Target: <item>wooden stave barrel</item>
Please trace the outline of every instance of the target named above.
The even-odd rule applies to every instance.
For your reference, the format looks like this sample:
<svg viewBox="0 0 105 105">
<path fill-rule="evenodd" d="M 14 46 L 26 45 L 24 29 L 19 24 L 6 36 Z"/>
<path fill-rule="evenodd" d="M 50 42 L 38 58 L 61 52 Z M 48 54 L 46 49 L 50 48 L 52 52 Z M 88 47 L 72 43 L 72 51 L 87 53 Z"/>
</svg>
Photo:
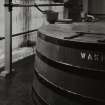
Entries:
<svg viewBox="0 0 105 105">
<path fill-rule="evenodd" d="M 41 41 L 40 40 L 41 37 L 39 37 L 40 35 L 38 35 L 38 43 L 37 43 L 36 65 L 35 65 L 35 68 L 36 70 L 35 71 L 37 71 L 39 75 L 41 75 L 50 82 L 49 83 L 55 83 L 55 85 L 57 85 L 59 87 L 63 88 L 65 90 L 66 89 L 67 91 L 70 91 L 70 89 L 67 89 L 68 85 L 66 83 L 67 87 L 64 87 L 65 86 L 65 83 L 59 84 L 59 82 L 56 81 L 56 80 L 53 80 L 54 78 L 50 78 L 50 77 L 52 73 L 50 74 L 50 72 L 48 73 L 48 75 L 46 76 L 46 69 L 45 68 L 47 68 L 48 69 L 47 72 L 47 73 L 50 67 L 51 71 L 54 71 L 55 70 L 55 71 L 59 71 L 59 70 L 57 70 L 57 68 L 54 67 L 54 69 L 53 70 L 51 69 L 51 65 L 49 65 L 47 64 L 47 67 L 44 68 L 44 66 L 46 66 L 46 64 L 45 64 L 46 62 L 43 61 L 42 58 L 40 57 L 40 55 L 44 56 L 46 58 L 50 59 L 50 60 L 54 61 L 56 63 L 57 62 L 57 59 L 54 58 L 54 57 L 46 55 L 46 53 L 44 53 L 42 51 L 44 51 L 44 50 L 40 50 L 41 47 L 43 49 L 43 47 L 42 46 L 40 47 L 41 44 L 40 43 Z M 82 105 L 84 103 L 87 105 L 89 104 L 89 105 L 93 105 L 93 103 L 97 104 L 97 105 L 101 105 L 101 103 L 105 103 L 104 98 L 105 98 L 103 93 L 103 97 L 101 96 L 102 94 L 100 94 L 100 96 L 98 97 L 98 92 L 95 98 L 95 96 L 92 96 L 91 92 L 92 93 L 92 91 L 90 92 L 90 95 L 89 94 L 87 95 L 86 92 L 82 92 L 82 93 L 80 93 L 80 96 L 81 98 L 80 99 L 84 99 L 84 101 L 83 100 L 79 103 L 79 101 L 77 101 L 78 102 L 78 104 Z M 98 82 L 98 86 L 100 86 L 101 89 L 101 85 L 99 85 L 100 81 L 104 81 L 104 75 L 102 70 L 102 74 L 99 73 L 100 71 L 97 72 L 101 75 L 103 74 L 103 78 L 100 78 L 99 77 L 95 75 L 95 76 L 92 75 L 91 77 L 92 77 L 92 79 L 90 79 L 90 81 L 87 82 L 91 82 L 90 84 L 92 83 L 91 80 L 93 80 L 93 82 L 95 81 L 95 82 Z M 90 75 L 87 75 L 87 77 L 84 78 L 84 76 L 83 75 L 87 73 L 83 73 L 82 77 L 83 76 L 82 78 L 84 79 L 84 81 L 86 81 L 87 78 L 90 78 Z M 74 78 L 76 78 L 77 75 L 80 75 L 82 72 L 79 73 L 79 74 L 77 73 L 77 74 L 74 73 L 74 74 L 71 74 L 71 75 L 75 75 Z M 93 73 L 92 73 L 91 69 L 88 70 L 87 71 L 89 71 L 90 70 L 90 73 L 92 73 L 92 74 L 96 73 L 97 71 L 93 71 Z M 43 38 L 43 39 L 47 39 L 43 33 L 41 34 Z M 73 91 L 74 95 L 79 95 L 77 94 L 78 92 Z M 69 100 L 68 104 L 67 105 L 69 105 L 70 102 L 73 100 Z M 51 104 L 51 105 L 53 105 L 53 102 L 52 103 L 48 102 L 49 103 L 49 105 Z M 46 49 L 45 50 L 47 50 L 47 52 L 49 47 L 46 47 Z M 63 62 L 59 62 L 59 63 L 68 64 Z M 94 85 L 97 86 L 97 84 L 95 84 L 93 83 L 93 87 L 94 87 Z M 36 89 L 36 85 L 34 86 L 34 90 Z M 50 53 L 53 53 L 51 52 L 52 50 L 51 49 L 49 50 L 50 51 Z M 103 90 L 101 90 L 101 93 L 104 91 L 104 89 Z M 98 79 L 100 79 L 100 81 L 98 82 Z M 50 90 L 50 88 L 47 88 L 48 90 Z M 60 98 L 61 100 L 63 100 L 63 98 Z M 82 82 L 81 82 L 81 86 L 82 86 Z M 52 101 L 57 102 L 55 100 Z M 54 105 L 58 105 L 58 104 L 54 104 Z M 49 68 L 48 68 L 48 66 L 50 66 Z M 37 82 L 40 82 L 40 81 L 37 81 Z M 86 88 L 88 89 L 86 85 Z M 43 89 L 40 89 L 40 90 L 43 90 Z M 87 99 L 90 99 L 87 101 Z M 63 87 L 61 86 L 64 85 Z M 46 40 L 44 40 L 46 42 Z M 62 47 L 61 45 L 60 47 Z M 56 47 L 54 47 L 56 49 Z M 43 65 L 43 67 L 41 67 Z M 97 89 L 96 91 L 98 91 Z M 41 96 L 43 96 L 42 94 Z M 76 105 L 76 103 L 74 105 Z M 46 44 L 47 45 L 48 43 Z M 41 63 L 42 60 L 42 63 Z M 59 74 L 59 73 L 56 73 Z M 63 74 L 63 73 L 60 73 Z M 67 81 L 67 80 L 64 80 Z M 78 83 L 78 82 L 75 82 Z M 48 94 L 51 95 L 51 94 Z M 42 53 L 40 54 L 40 53 Z M 38 61 L 38 60 L 40 60 Z M 37 79 L 37 77 L 36 78 Z M 98 77 L 98 79 L 97 78 Z M 36 83 L 34 82 L 34 83 Z M 41 88 L 39 87 L 39 88 Z M 88 90 L 88 91 L 90 91 Z M 52 93 L 50 92 L 50 93 Z M 67 104 L 65 103 L 65 104 Z M 39 33 L 40 34 L 40 33 Z M 47 35 L 46 35 L 47 36 Z M 52 36 L 51 37 L 52 37 Z M 41 39 L 42 40 L 42 39 Z M 43 44 L 42 44 L 43 45 Z M 93 44 L 94 45 L 94 44 Z M 51 46 L 50 46 L 51 47 Z M 45 47 L 44 47 L 45 48 Z M 57 47 L 58 48 L 58 47 Z M 100 47 L 99 47 L 100 48 Z M 101 50 L 100 50 L 101 51 Z M 47 54 L 48 54 L 48 53 Z M 54 53 L 55 54 L 55 53 Z M 52 58 L 53 58 L 53 59 Z M 80 68 L 79 68 L 80 69 Z M 81 70 L 80 70 L 81 71 Z M 64 72 L 65 73 L 65 72 Z M 60 78 L 60 77 L 59 77 Z M 95 77 L 96 77 L 96 78 Z M 75 79 L 74 79 L 75 80 Z M 82 81 L 83 81 L 83 80 Z M 84 82 L 85 83 L 85 82 Z M 103 84 L 103 83 L 102 83 Z M 82 90 L 82 89 L 81 89 Z M 43 97 L 42 97 L 43 98 Z M 78 98 L 77 98 L 78 99 Z M 97 103 L 98 103 L 98 104 Z"/>
<path fill-rule="evenodd" d="M 104 105 L 104 104 L 103 100 L 99 100 L 99 99 L 97 100 L 93 98 L 84 96 L 80 94 L 78 94 L 74 92 L 67 92 L 67 90 L 63 89 L 64 90 L 63 92 L 60 88 L 62 87 L 57 86 L 57 88 L 55 84 L 52 84 L 52 82 L 47 80 L 46 82 L 46 79 L 41 73 L 40 74 L 38 70 L 35 70 L 35 76 L 34 80 L 36 80 L 32 83 L 34 83 L 33 86 L 33 94 L 37 94 L 36 98 L 34 95 L 34 100 L 38 100 L 39 102 L 40 103 L 41 100 L 41 104 L 42 105 L 59 105 L 58 103 L 60 103 L 60 105 L 82 105 L 86 104 L 87 105 Z M 47 98 L 50 97 L 51 97 L 51 99 Z M 40 105 L 40 104 L 38 104 L 37 102 L 37 105 Z M 40 77 L 41 75 L 42 77 L 42 78 Z M 60 102 L 57 101 L 60 100 Z M 44 104 L 45 103 L 47 104 Z M 62 103 L 64 104 L 61 104 Z"/>
<path fill-rule="evenodd" d="M 50 37 L 41 33 L 38 33 L 38 39 L 37 37 L 38 42 L 37 46 L 37 50 L 43 54 L 41 55 L 43 55 L 49 58 L 50 59 L 55 60 L 59 62 L 70 64 L 79 68 L 80 68 L 80 67 L 85 69 L 86 68 L 94 70 L 98 70 L 103 71 L 105 67 L 105 62 L 104 62 L 101 64 L 100 65 L 98 61 L 91 62 L 87 60 L 83 61 L 85 60 L 81 59 L 81 55 L 82 53 L 86 53 L 86 54 L 90 51 L 91 53 L 95 53 L 95 51 L 98 56 L 102 51 L 102 53 L 105 59 L 105 47 L 95 43 L 88 43 L 84 44 L 86 43 L 76 42 L 76 43 L 72 41 L 71 42 L 63 39 L 64 40 L 59 39 L 59 40 L 52 37 Z M 77 61 L 72 59 L 77 58 L 79 60 Z M 48 41 L 48 40 L 52 39 L 51 41 Z M 53 43 L 52 40 L 54 41 Z M 68 56 L 71 55 L 73 56 Z M 91 47 L 88 47 L 89 46 Z"/>
</svg>

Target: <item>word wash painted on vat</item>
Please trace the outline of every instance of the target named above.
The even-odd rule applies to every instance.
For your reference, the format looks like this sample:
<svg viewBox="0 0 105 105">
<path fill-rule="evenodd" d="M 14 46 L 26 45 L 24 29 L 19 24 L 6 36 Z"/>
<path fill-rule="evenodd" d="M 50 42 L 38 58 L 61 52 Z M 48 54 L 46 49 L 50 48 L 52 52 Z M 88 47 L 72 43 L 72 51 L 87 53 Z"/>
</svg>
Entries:
<svg viewBox="0 0 105 105">
<path fill-rule="evenodd" d="M 81 57 L 81 59 L 89 61 L 97 62 L 101 63 L 105 63 L 105 54 L 101 52 L 87 51 L 81 51 L 80 55 Z"/>
</svg>

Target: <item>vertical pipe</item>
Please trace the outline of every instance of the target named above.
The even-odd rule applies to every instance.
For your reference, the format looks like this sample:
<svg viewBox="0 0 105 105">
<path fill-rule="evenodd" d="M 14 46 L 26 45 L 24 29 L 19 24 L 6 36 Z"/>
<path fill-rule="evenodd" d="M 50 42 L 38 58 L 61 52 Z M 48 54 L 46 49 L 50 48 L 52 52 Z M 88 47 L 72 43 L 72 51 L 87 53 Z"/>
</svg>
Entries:
<svg viewBox="0 0 105 105">
<path fill-rule="evenodd" d="M 68 19 L 68 17 L 69 9 L 65 7 L 64 8 L 64 13 L 63 11 L 64 17 L 62 18 L 67 19 Z M 70 1 L 68 0 L 64 0 L 64 3 Z"/>
<path fill-rule="evenodd" d="M 3 74 L 1 75 L 5 77 L 7 74 L 11 73 L 12 69 L 12 7 L 7 8 L 9 7 L 5 7 L 5 71 L 4 71 L 0 74 Z M 12 2 L 12 0 L 5 0 L 5 4 L 11 4 Z"/>
<path fill-rule="evenodd" d="M 88 14 L 88 0 L 82 0 L 83 10 L 83 12 Z"/>
<path fill-rule="evenodd" d="M 52 6 L 49 6 L 49 10 L 52 10 Z M 53 1 L 49 0 L 49 4 L 52 4 L 52 2 Z"/>
</svg>

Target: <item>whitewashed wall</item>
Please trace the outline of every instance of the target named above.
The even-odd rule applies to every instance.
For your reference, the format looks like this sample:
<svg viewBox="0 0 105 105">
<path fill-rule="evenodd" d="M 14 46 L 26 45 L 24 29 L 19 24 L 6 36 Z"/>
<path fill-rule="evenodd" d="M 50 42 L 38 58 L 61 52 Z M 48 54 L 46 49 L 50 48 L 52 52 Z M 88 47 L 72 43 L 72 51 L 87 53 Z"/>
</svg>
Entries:
<svg viewBox="0 0 105 105">
<path fill-rule="evenodd" d="M 25 28 L 25 18 L 26 18 L 24 14 L 23 13 L 23 12 L 25 8 L 23 7 L 19 8 L 20 7 L 16 8 L 13 8 L 13 34 L 18 33 L 29 30 L 35 29 L 41 27 L 43 25 L 47 24 L 45 17 L 47 17 L 40 12 L 34 7 L 32 7 L 29 9 L 29 13 L 28 16 L 30 17 L 29 20 L 29 27 L 27 28 L 30 28 L 25 30 L 26 26 Z M 4 25 L 5 20 L 4 13 L 5 9 L 4 4 L 4 0 L 0 0 L 0 36 L 5 36 L 4 33 L 5 26 Z M 24 36 L 20 36 L 13 38 L 13 49 L 14 49 L 20 46 L 20 45 L 24 40 Z M 52 7 L 53 10 L 59 11 L 60 15 L 59 14 L 59 18 L 63 18 L 63 7 Z M 48 3 L 52 1 L 46 0 L 29 0 L 30 1 L 30 5 L 32 3 L 33 5 L 34 1 L 37 3 Z M 36 39 L 36 31 L 35 33 L 31 33 L 33 34 L 29 37 L 28 38 L 35 41 Z M 1 52 L 1 48 L 3 52 L 4 50 L 4 40 L 3 40 L 1 41 L 0 42 L 0 50 Z M 13 0 L 13 3 L 20 3 L 21 5 L 22 1 L 26 1 L 24 0 Z M 39 7 L 44 10 L 47 10 L 51 7 Z M 27 0 L 25 0 L 27 1 L 29 1 Z"/>
<path fill-rule="evenodd" d="M 4 5 L 3 7 L 4 3 L 4 0 L 1 0 L 0 3 L 0 37 L 3 37 L 4 35 Z M 4 53 L 4 40 L 1 40 L 0 43 L 0 56 L 3 51 Z"/>
</svg>

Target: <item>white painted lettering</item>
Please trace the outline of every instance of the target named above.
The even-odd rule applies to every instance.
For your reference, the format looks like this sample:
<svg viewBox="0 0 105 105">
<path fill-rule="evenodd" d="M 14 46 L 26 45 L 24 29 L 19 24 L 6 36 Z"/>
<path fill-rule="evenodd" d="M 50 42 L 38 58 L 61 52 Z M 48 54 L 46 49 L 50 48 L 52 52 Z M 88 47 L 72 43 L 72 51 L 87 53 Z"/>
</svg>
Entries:
<svg viewBox="0 0 105 105">
<path fill-rule="evenodd" d="M 92 55 L 90 53 L 88 56 L 88 60 L 93 60 Z"/>
<path fill-rule="evenodd" d="M 94 59 L 95 61 L 99 61 L 99 55 L 98 54 L 94 54 Z"/>
<path fill-rule="evenodd" d="M 81 52 L 81 56 L 83 60 L 84 59 L 86 58 L 86 53 L 85 52 Z"/>
</svg>

